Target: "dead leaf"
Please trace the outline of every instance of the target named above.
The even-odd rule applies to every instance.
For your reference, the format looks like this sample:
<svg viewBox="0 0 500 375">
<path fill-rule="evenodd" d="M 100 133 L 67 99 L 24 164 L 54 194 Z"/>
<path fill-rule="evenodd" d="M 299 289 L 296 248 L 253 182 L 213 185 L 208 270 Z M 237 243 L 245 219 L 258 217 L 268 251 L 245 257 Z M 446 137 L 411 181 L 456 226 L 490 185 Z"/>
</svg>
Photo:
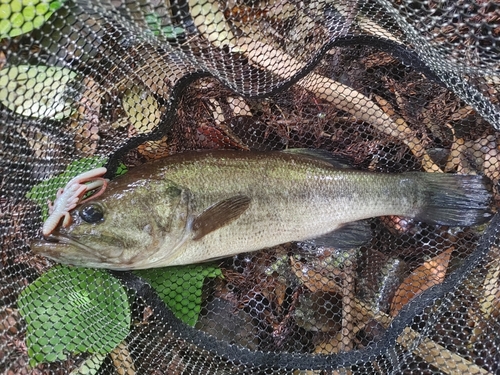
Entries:
<svg viewBox="0 0 500 375">
<path fill-rule="evenodd" d="M 148 141 L 138 146 L 138 152 L 148 160 L 153 160 L 162 158 L 170 155 L 170 151 L 168 146 L 167 137 L 165 136 L 159 140 L 153 141 Z"/>
<path fill-rule="evenodd" d="M 233 134 L 233 132 L 229 130 L 227 132 L 227 127 L 221 125 L 219 128 L 203 124 L 200 124 L 197 129 L 197 134 L 196 138 L 202 148 L 222 149 L 225 148 L 235 148 L 245 150 L 250 150 L 247 146 L 243 144 L 241 140 Z"/>
<path fill-rule="evenodd" d="M 126 342 L 122 341 L 110 354 L 112 361 L 116 371 L 120 375 L 135 375 L 136 372 L 133 359 L 129 350 Z"/>
<path fill-rule="evenodd" d="M 449 249 L 434 257 L 428 260 L 409 275 L 402 283 L 399 287 L 394 296 L 391 303 L 390 313 L 393 317 L 397 315 L 404 306 L 416 296 L 433 286 L 442 283 L 445 277 L 448 265 L 453 248 L 449 248 Z"/>
<path fill-rule="evenodd" d="M 292 270 L 299 280 L 313 293 L 320 292 L 330 292 L 339 293 L 341 292 L 341 288 L 337 282 L 338 277 L 342 275 L 341 271 L 337 269 L 329 269 L 329 273 L 321 272 L 323 269 L 314 267 L 314 265 L 304 263 L 290 256 L 290 261 Z"/>
<path fill-rule="evenodd" d="M 490 319 L 491 314 L 496 311 L 500 308 L 500 301 L 499 297 L 500 293 L 499 283 L 500 271 L 500 261 L 497 259 L 493 259 L 490 263 L 488 268 L 488 272 L 484 281 L 483 286 L 483 293 L 479 301 L 481 311 L 483 315 L 486 319 Z"/>
</svg>

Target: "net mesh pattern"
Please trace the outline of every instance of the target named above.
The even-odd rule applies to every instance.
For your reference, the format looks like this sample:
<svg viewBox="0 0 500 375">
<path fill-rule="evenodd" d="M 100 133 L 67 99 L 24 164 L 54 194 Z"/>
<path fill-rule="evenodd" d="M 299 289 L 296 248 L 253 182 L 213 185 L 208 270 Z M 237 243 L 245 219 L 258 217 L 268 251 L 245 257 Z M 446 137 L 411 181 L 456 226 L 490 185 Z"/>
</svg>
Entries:
<svg viewBox="0 0 500 375">
<path fill-rule="evenodd" d="M 302 243 L 286 243 L 273 248 L 198 264 L 132 272 L 63 266 L 30 250 L 31 240 L 40 239 L 49 214 L 49 201 L 76 175 L 106 165 L 110 179 L 158 159 L 193 150 L 275 151 L 302 148 L 322 150 L 356 169 L 384 173 L 407 172 L 481 174 L 491 181 L 493 214 L 498 208 L 500 106 L 499 102 L 500 11 L 498 1 L 327 0 L 139 0 L 3 0 L 0 5 L 0 372 L 10 374 L 499 374 L 500 286 L 500 224 L 497 215 L 486 225 L 467 227 L 433 225 L 393 215 L 369 219 L 371 239 L 362 246 L 347 250 Z"/>
</svg>

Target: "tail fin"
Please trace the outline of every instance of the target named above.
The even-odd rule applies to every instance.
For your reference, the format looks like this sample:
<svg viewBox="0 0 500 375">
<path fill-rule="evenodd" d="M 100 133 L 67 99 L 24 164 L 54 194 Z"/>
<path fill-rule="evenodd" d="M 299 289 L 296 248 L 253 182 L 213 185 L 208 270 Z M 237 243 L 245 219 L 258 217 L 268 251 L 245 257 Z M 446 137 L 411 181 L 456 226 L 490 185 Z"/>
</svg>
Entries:
<svg viewBox="0 0 500 375">
<path fill-rule="evenodd" d="M 490 220 L 492 216 L 489 206 L 492 195 L 489 189 L 489 180 L 483 176 L 471 175 L 461 175 L 434 173 L 423 173 L 421 175 L 426 190 L 428 194 L 427 203 L 420 212 L 414 219 L 432 224 L 436 224 L 454 226 L 472 226 L 482 224 Z"/>
</svg>

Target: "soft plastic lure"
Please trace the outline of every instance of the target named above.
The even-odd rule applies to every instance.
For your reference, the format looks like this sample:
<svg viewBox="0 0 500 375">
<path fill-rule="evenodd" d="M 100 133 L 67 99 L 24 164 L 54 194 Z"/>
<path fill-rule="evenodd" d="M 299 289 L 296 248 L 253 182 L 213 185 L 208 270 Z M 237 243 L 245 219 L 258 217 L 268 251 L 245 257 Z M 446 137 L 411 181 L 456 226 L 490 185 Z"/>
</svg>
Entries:
<svg viewBox="0 0 500 375">
<path fill-rule="evenodd" d="M 56 199 L 52 202 L 48 199 L 49 215 L 43 226 L 42 231 L 43 236 L 49 236 L 58 225 L 62 218 L 64 218 L 62 225 L 67 228 L 71 223 L 71 217 L 69 212 L 77 206 L 102 194 L 106 188 L 108 180 L 101 177 L 106 173 L 107 169 L 103 167 L 101 167 L 85 172 L 71 179 L 64 188 L 59 189 L 56 195 Z M 98 189 L 92 196 L 86 199 L 82 200 L 83 196 L 88 192 Z"/>
</svg>

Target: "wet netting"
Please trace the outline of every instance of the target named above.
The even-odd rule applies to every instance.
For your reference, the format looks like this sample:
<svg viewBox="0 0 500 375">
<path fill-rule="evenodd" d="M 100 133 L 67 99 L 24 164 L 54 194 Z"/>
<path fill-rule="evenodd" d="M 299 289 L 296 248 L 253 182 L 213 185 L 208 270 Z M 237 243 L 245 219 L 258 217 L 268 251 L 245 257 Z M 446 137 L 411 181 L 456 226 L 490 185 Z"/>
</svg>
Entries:
<svg viewBox="0 0 500 375">
<path fill-rule="evenodd" d="M 500 374 L 500 219 L 496 213 L 500 200 L 500 3 L 496 0 L 261 0 L 1 0 L 0 15 L 0 374 L 19 374 Z"/>
</svg>

